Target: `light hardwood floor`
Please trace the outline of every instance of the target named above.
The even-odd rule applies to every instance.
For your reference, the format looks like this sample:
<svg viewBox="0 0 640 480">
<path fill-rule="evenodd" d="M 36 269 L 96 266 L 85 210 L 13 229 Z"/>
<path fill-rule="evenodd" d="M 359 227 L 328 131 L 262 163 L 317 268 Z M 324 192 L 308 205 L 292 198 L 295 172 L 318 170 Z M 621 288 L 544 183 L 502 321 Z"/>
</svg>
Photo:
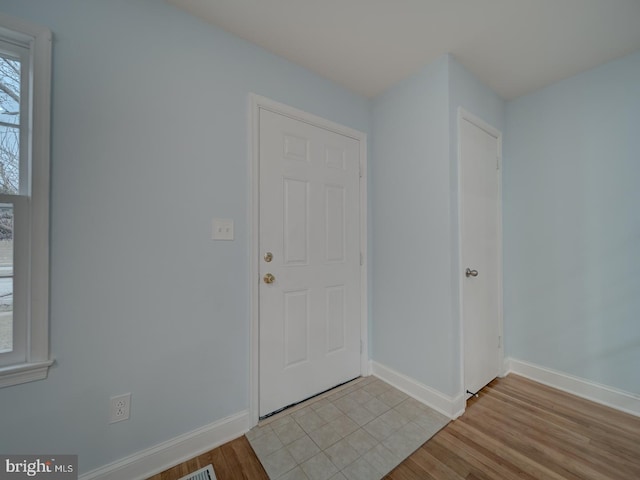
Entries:
<svg viewBox="0 0 640 480">
<path fill-rule="evenodd" d="M 245 436 L 243 436 L 161 473 L 153 476 L 148 480 L 176 480 L 209 464 L 213 465 L 217 480 L 239 480 L 243 479 L 268 480 L 267 475 Z"/>
<path fill-rule="evenodd" d="M 550 388 L 512 374 L 505 378 L 495 380 L 481 391 L 479 398 L 470 400 L 464 415 L 449 424 L 385 477 L 386 480 L 464 479 L 469 480 L 522 479 L 589 480 L 614 479 L 627 480 L 640 478 L 640 419 Z M 244 436 L 220 447 L 153 477 L 148 480 L 174 480 L 212 462 L 219 480 L 252 479 L 269 479 Z"/>
<path fill-rule="evenodd" d="M 640 419 L 533 382 L 515 375 L 495 380 L 482 390 L 478 399 L 471 400 L 464 415 L 444 428 L 385 478 L 390 480 L 437 479 L 572 479 L 576 480 L 603 479 L 640 479 Z"/>
</svg>

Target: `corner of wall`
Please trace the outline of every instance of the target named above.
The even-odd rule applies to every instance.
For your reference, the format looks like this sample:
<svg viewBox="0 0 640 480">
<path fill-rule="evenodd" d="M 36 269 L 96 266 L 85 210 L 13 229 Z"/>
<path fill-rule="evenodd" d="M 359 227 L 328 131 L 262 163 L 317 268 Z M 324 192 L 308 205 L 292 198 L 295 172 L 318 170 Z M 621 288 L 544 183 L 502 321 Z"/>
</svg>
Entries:
<svg viewBox="0 0 640 480">
<path fill-rule="evenodd" d="M 453 420 L 457 418 L 464 413 L 466 402 L 463 394 L 459 394 L 454 397 L 449 396 L 414 379 L 398 372 L 375 361 L 371 361 L 371 373 L 382 380 L 433 409 Z"/>
</svg>

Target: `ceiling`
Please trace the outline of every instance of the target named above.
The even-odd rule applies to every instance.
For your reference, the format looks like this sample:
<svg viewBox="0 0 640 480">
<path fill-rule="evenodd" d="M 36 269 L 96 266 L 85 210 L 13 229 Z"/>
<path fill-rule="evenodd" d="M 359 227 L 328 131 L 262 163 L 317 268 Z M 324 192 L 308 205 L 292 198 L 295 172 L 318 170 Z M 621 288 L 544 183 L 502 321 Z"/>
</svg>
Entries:
<svg viewBox="0 0 640 480">
<path fill-rule="evenodd" d="M 450 54 L 507 101 L 608 61 L 640 49 L 640 0 L 166 0 L 208 22 L 290 60 L 365 96 L 372 97 L 446 53 Z"/>
</svg>

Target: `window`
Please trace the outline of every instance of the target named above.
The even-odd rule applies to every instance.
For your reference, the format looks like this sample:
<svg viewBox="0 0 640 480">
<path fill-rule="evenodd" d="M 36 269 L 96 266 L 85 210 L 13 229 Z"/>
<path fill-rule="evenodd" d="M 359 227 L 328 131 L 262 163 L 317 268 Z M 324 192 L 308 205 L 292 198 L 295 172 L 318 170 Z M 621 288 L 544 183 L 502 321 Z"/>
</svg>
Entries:
<svg viewBox="0 0 640 480">
<path fill-rule="evenodd" d="M 0 387 L 46 378 L 50 364 L 48 330 L 49 260 L 49 164 L 51 57 L 51 34 L 49 30 L 0 14 Z"/>
</svg>

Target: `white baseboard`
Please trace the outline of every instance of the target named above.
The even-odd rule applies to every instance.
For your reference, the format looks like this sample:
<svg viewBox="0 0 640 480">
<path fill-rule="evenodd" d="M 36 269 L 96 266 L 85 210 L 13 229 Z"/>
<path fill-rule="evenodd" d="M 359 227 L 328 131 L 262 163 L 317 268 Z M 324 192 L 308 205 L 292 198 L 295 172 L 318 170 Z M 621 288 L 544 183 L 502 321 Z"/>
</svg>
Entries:
<svg viewBox="0 0 640 480">
<path fill-rule="evenodd" d="M 554 370 L 511 358 L 506 358 L 504 364 L 506 374 L 513 373 L 543 384 L 589 400 L 640 417 L 640 395 L 633 394 Z"/>
<path fill-rule="evenodd" d="M 466 402 L 463 395 L 452 397 L 448 396 L 409 377 L 372 360 L 370 370 L 372 374 L 401 391 L 416 399 L 444 415 L 452 419 L 459 417 L 464 411 Z"/>
<path fill-rule="evenodd" d="M 142 451 L 81 475 L 78 480 L 143 480 L 212 449 L 222 444 L 241 436 L 248 431 L 250 424 L 248 410 L 239 413 L 179 436 L 150 448 Z"/>
</svg>

